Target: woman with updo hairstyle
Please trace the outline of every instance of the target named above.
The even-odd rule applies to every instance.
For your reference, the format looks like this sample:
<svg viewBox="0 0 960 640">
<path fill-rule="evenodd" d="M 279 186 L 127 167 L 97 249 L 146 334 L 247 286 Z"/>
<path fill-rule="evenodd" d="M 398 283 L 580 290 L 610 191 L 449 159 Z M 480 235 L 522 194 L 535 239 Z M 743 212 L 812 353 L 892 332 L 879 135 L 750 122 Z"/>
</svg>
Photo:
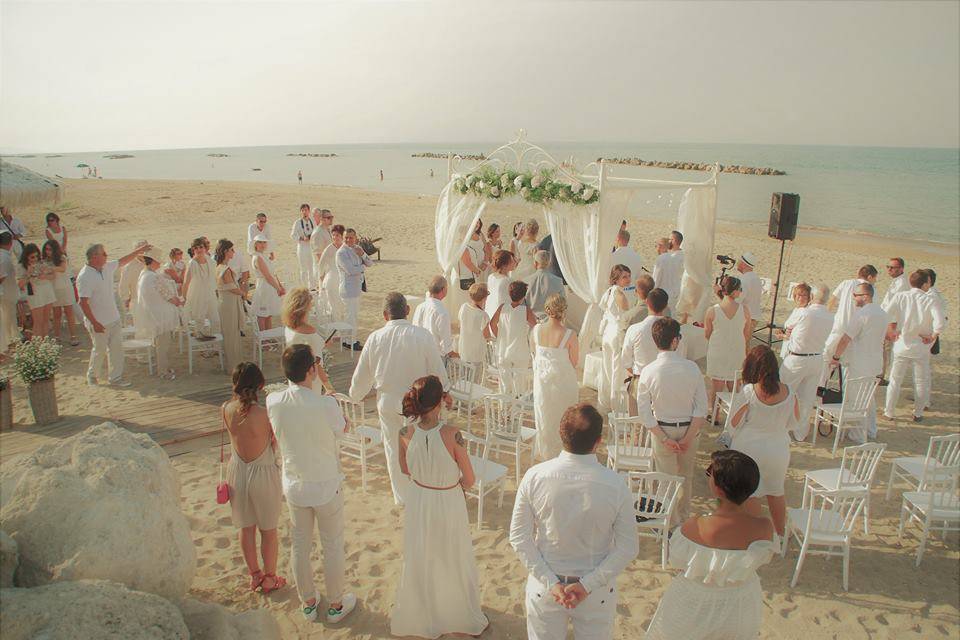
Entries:
<svg viewBox="0 0 960 640">
<path fill-rule="evenodd" d="M 621 362 L 620 356 L 627 325 L 637 309 L 631 307 L 625 292 L 625 287 L 629 286 L 631 281 L 631 270 L 626 265 L 617 264 L 612 267 L 609 278 L 609 286 L 598 303 L 603 315 L 600 322 L 599 330 L 601 337 L 602 369 L 598 381 L 598 404 L 605 410 L 609 409 L 626 411 L 626 385 L 622 382 L 626 376 L 625 366 Z"/>
<path fill-rule="evenodd" d="M 482 235 L 483 223 L 479 218 L 461 255 L 459 269 L 460 289 L 466 291 L 481 278 L 482 274 L 488 265 L 485 256 L 486 243 Z"/>
<path fill-rule="evenodd" d="M 493 255 L 493 272 L 488 276 L 487 287 L 489 294 L 484 309 L 491 320 L 498 309 L 502 304 L 509 304 L 509 286 L 511 279 L 509 274 L 516 265 L 515 257 L 510 251 L 500 250 Z"/>
<path fill-rule="evenodd" d="M 562 445 L 559 429 L 561 418 L 568 407 L 578 404 L 579 388 L 576 369 L 579 357 L 578 335 L 564 324 L 567 302 L 563 294 L 555 293 L 547 298 L 544 308 L 547 318 L 545 322 L 536 326 L 531 332 L 531 343 L 534 351 L 533 366 L 534 377 L 533 392 L 534 416 L 537 430 L 534 446 L 534 456 L 540 460 L 552 459 L 561 453 Z"/>
<path fill-rule="evenodd" d="M 759 515 L 761 511 L 760 498 L 765 497 L 777 534 L 782 536 L 784 532 L 785 512 L 784 485 L 790 458 L 790 438 L 788 432 L 798 421 L 800 415 L 798 401 L 793 391 L 780 381 L 778 361 L 774 353 L 767 345 L 759 345 L 751 349 L 743 363 L 742 405 L 735 408 L 731 423 L 733 433 L 730 448 L 744 453 L 757 462 L 760 474 L 759 485 L 745 505 L 751 514 Z"/>
<path fill-rule="evenodd" d="M 665 592 L 645 635 L 646 640 L 685 640 L 693 638 L 758 638 L 762 624 L 763 596 L 757 569 L 768 563 L 779 548 L 779 542 L 768 519 L 755 516 L 744 504 L 760 483 L 760 471 L 755 461 L 740 451 L 713 451 L 706 473 L 708 489 L 718 503 L 711 515 L 691 517 L 674 532 L 669 542 L 669 566 L 679 571 Z"/>
<path fill-rule="evenodd" d="M 240 530 L 240 542 L 243 555 L 251 580 L 249 589 L 267 594 L 286 585 L 285 578 L 277 576 L 278 537 L 277 528 L 282 506 L 282 486 L 280 472 L 275 456 L 276 440 L 265 408 L 258 403 L 258 397 L 264 386 L 265 379 L 257 364 L 250 362 L 240 362 L 234 369 L 232 375 L 232 398 L 222 405 L 221 414 L 223 426 L 228 433 L 231 447 L 226 479 L 230 489 L 230 501 L 233 524 Z M 260 553 L 258 557 L 256 534 L 260 531 Z"/>
<path fill-rule="evenodd" d="M 306 287 L 297 287 L 288 292 L 283 300 L 281 312 L 281 320 L 284 326 L 284 335 L 286 347 L 296 344 L 306 344 L 310 346 L 314 354 L 318 356 L 322 353 L 327 344 L 323 337 L 309 321 L 309 314 L 314 302 L 314 297 Z M 318 376 L 325 390 L 331 394 L 335 391 L 324 368 L 318 362 L 317 367 Z"/>
<path fill-rule="evenodd" d="M 479 579 L 473 549 L 464 491 L 473 485 L 475 478 L 463 436 L 457 428 L 444 424 L 440 416 L 441 407 L 449 400 L 438 377 L 432 375 L 417 379 L 402 400 L 402 414 L 411 421 L 401 429 L 399 439 L 399 459 L 401 470 L 411 480 L 404 489 L 403 530 L 404 551 L 401 578 L 391 619 L 392 635 L 433 638 L 446 634 L 480 635 L 489 623 L 480 606 Z"/>
<path fill-rule="evenodd" d="M 721 299 L 719 303 L 712 306 L 707 310 L 704 319 L 704 335 L 708 343 L 706 362 L 706 374 L 711 380 L 711 386 L 708 390 L 708 405 L 713 408 L 717 392 L 725 390 L 732 391 L 734 380 L 737 372 L 741 367 L 752 332 L 752 322 L 749 309 L 738 301 L 742 293 L 740 280 L 732 276 L 724 276 L 716 290 Z"/>
</svg>

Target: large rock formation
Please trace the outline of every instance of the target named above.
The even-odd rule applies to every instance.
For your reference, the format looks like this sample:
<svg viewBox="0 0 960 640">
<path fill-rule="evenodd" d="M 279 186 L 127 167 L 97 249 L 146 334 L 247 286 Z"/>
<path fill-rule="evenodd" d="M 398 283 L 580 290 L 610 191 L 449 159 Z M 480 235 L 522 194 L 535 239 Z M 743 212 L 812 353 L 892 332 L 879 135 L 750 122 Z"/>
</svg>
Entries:
<svg viewBox="0 0 960 640">
<path fill-rule="evenodd" d="M 18 542 L 21 563 L 17 575 L 18 586 L 30 587 L 60 580 L 103 579 L 169 598 L 179 598 L 187 592 L 194 574 L 196 557 L 188 522 L 180 509 L 180 492 L 177 477 L 164 451 L 146 435 L 133 433 L 106 422 L 59 442 L 45 446 L 0 472 L 0 484 L 4 488 L 0 516 L 4 529 Z"/>
<path fill-rule="evenodd" d="M 36 638 L 47 640 L 188 640 L 191 636 L 180 612 L 175 605 L 156 595 L 130 590 L 123 586 L 104 581 L 81 581 L 77 582 L 62 582 L 29 589 L 12 588 L 0 590 L 0 617 L 3 621 L 3 640 L 28 640 Z"/>
<path fill-rule="evenodd" d="M 191 640 L 280 640 L 281 636 L 280 630 L 270 612 L 265 609 L 252 610 L 236 613 L 220 605 L 188 599 L 179 604 L 184 620 L 189 630 Z"/>
<path fill-rule="evenodd" d="M 6 532 L 0 531 L 0 588 L 8 588 L 13 586 L 14 582 L 14 577 L 19 561 L 19 556 L 16 542 Z"/>
</svg>

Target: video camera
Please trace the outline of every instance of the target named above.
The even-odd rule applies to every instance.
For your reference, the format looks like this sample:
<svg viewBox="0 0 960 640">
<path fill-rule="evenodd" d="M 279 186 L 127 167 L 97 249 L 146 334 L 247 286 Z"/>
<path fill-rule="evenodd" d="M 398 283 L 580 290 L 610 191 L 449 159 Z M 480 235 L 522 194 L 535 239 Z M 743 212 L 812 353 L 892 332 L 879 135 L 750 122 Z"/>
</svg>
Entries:
<svg viewBox="0 0 960 640">
<path fill-rule="evenodd" d="M 714 257 L 721 265 L 721 270 L 720 275 L 715 278 L 714 284 L 719 285 L 722 280 L 726 275 L 727 271 L 736 264 L 736 259 L 735 259 L 727 255 L 719 254 Z"/>
</svg>

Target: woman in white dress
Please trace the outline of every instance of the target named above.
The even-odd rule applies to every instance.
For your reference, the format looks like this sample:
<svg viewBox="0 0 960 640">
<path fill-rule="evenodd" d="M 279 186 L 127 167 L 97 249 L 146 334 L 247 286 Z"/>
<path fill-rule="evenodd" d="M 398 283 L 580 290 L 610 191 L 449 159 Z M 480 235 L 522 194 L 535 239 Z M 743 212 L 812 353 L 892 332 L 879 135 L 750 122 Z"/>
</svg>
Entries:
<svg viewBox="0 0 960 640">
<path fill-rule="evenodd" d="M 484 303 L 488 296 L 488 291 L 486 285 L 475 282 L 468 290 L 469 301 L 462 304 L 459 310 L 458 316 L 460 327 L 457 351 L 463 361 L 468 363 L 481 364 L 485 361 L 487 342 L 492 336 L 489 326 L 489 317 L 484 309 Z"/>
<path fill-rule="evenodd" d="M 492 318 L 500 306 L 509 300 L 508 289 L 511 280 L 509 274 L 516 262 L 512 252 L 501 250 L 494 253 L 493 267 L 494 271 L 489 276 L 486 283 L 489 294 L 484 306 L 488 316 Z"/>
<path fill-rule="evenodd" d="M 760 473 L 755 462 L 739 451 L 716 451 L 711 454 L 711 464 L 707 469 L 708 487 L 719 504 L 710 516 L 694 516 L 673 532 L 670 542 L 669 565 L 681 571 L 670 583 L 646 632 L 645 640 L 745 640 L 759 637 L 763 611 L 763 595 L 757 569 L 769 562 L 778 549 L 779 542 L 768 520 L 751 515 L 743 504 L 758 485 Z"/>
<path fill-rule="evenodd" d="M 527 284 L 521 281 L 509 282 L 508 291 L 508 300 L 497 309 L 490 321 L 490 330 L 497 340 L 497 350 L 500 365 L 505 368 L 526 369 L 530 367 L 530 350 L 529 335 L 530 329 L 536 325 L 536 319 L 532 311 L 525 303 Z"/>
<path fill-rule="evenodd" d="M 318 306 L 323 314 L 330 317 L 333 322 L 342 322 L 346 316 L 345 304 L 339 292 L 340 282 L 340 273 L 336 263 L 336 253 L 343 244 L 343 238 L 345 230 L 344 225 L 336 224 L 331 229 L 332 242 L 323 250 L 318 266 L 318 277 L 320 284 Z"/>
<path fill-rule="evenodd" d="M 195 323 L 198 336 L 209 335 L 206 327 L 209 323 L 209 332 L 216 332 L 220 327 L 217 295 L 216 269 L 209 255 L 209 249 L 206 239 L 201 237 L 194 240 L 191 246 L 192 255 L 187 265 L 184 278 L 183 289 L 184 307 L 186 319 Z"/>
<path fill-rule="evenodd" d="M 67 244 L 68 240 L 66 228 L 61 223 L 59 216 L 53 212 L 48 212 L 45 217 L 46 224 L 45 233 L 47 240 L 51 240 L 56 241 L 59 245 L 63 254 L 67 254 Z"/>
<path fill-rule="evenodd" d="M 626 265 L 618 264 L 612 268 L 609 279 L 610 286 L 601 298 L 599 305 L 603 315 L 599 328 L 601 339 L 602 369 L 597 385 L 598 403 L 602 408 L 623 411 L 627 410 L 626 386 L 624 382 L 626 371 L 620 357 L 628 319 L 632 314 L 632 309 L 624 290 L 631 282 L 631 271 Z"/>
<path fill-rule="evenodd" d="M 482 220 L 478 219 L 471 236 L 461 256 L 459 268 L 460 289 L 466 291 L 481 278 L 483 272 L 487 266 L 485 258 L 485 244 L 482 233 L 483 225 Z"/>
<path fill-rule="evenodd" d="M 441 422 L 439 414 L 444 401 L 449 401 L 436 375 L 417 379 L 402 400 L 402 414 L 413 421 L 400 431 L 399 458 L 401 469 L 411 480 L 403 509 L 404 543 L 403 566 L 395 604 L 391 617 L 391 634 L 432 638 L 451 633 L 478 635 L 489 625 L 480 605 L 479 577 L 474 555 L 464 491 L 474 485 L 475 477 L 460 430 Z"/>
<path fill-rule="evenodd" d="M 164 282 L 165 278 L 160 271 L 162 264 L 160 254 L 156 249 L 151 248 L 138 257 L 145 265 L 139 276 L 133 310 L 134 326 L 137 337 L 154 341 L 157 360 L 157 370 L 161 378 L 171 380 L 176 379 L 175 371 L 168 367 L 168 351 L 171 341 L 172 332 L 178 328 L 180 323 L 179 307 L 183 304 L 177 295 L 172 295 L 169 286 Z"/>
<path fill-rule="evenodd" d="M 50 327 L 50 318 L 56 298 L 53 284 L 55 277 L 54 270 L 42 260 L 40 250 L 36 244 L 30 243 L 24 246 L 19 259 L 18 274 L 18 286 L 27 292 L 27 298 L 33 324 L 32 331 L 32 337 L 44 337 L 48 335 Z"/>
<path fill-rule="evenodd" d="M 784 535 L 785 511 L 784 485 L 790 458 L 790 439 L 788 433 L 799 419 L 799 406 L 796 396 L 788 386 L 780 382 L 778 362 L 773 351 L 765 345 L 758 345 L 751 350 L 743 363 L 743 406 L 736 408 L 731 423 L 733 433 L 730 449 L 740 451 L 754 459 L 759 467 L 760 478 L 759 485 L 746 504 L 748 511 L 757 516 L 761 511 L 760 499 L 765 497 L 775 529 L 780 536 Z"/>
<path fill-rule="evenodd" d="M 174 283 L 177 295 L 181 294 L 186 269 L 186 265 L 183 259 L 183 251 L 178 248 L 173 248 L 169 253 L 169 261 L 163 266 L 162 273 L 167 279 Z"/>
<path fill-rule="evenodd" d="M 565 326 L 564 321 L 567 305 L 565 297 L 560 294 L 553 294 L 546 300 L 544 310 L 548 319 L 533 329 L 531 339 L 534 353 L 533 366 L 534 374 L 533 391 L 534 415 L 537 432 L 534 447 L 534 456 L 540 460 L 552 459 L 561 453 L 562 445 L 559 433 L 559 424 L 564 412 L 579 401 L 579 388 L 576 367 L 579 356 L 579 347 L 577 334 Z"/>
<path fill-rule="evenodd" d="M 482 275 L 484 282 L 492 271 L 494 256 L 497 252 L 503 248 L 502 235 L 502 230 L 498 223 L 491 223 L 487 229 L 484 251 L 484 261 L 488 264 Z"/>
<path fill-rule="evenodd" d="M 261 331 L 272 329 L 272 317 L 280 313 L 281 307 L 281 298 L 286 292 L 283 286 L 273 272 L 268 258 L 264 253 L 268 244 L 268 239 L 262 235 L 257 235 L 254 239 L 254 253 L 252 257 L 252 268 L 255 274 L 255 288 L 250 302 L 257 317 L 258 326 Z"/>
<path fill-rule="evenodd" d="M 287 347 L 297 344 L 306 344 L 310 346 L 313 354 L 319 357 L 326 347 L 327 343 L 324 338 L 309 321 L 309 314 L 314 302 L 313 297 L 309 290 L 304 287 L 297 287 L 287 293 L 283 299 L 281 314 L 281 321 L 284 326 L 284 339 Z M 336 393 L 323 366 L 318 361 L 317 366 L 318 375 L 325 391 L 331 393 Z"/>
<path fill-rule="evenodd" d="M 534 219 L 530 219 L 523 225 L 520 237 L 515 242 L 515 256 L 518 263 L 511 275 L 514 280 L 520 280 L 534 273 L 535 269 L 534 259 L 538 248 L 539 223 Z"/>
<path fill-rule="evenodd" d="M 76 301 L 73 285 L 70 279 L 70 273 L 68 261 L 66 255 L 62 253 L 59 243 L 55 240 L 48 240 L 43 246 L 44 263 L 55 272 L 55 278 L 53 282 L 55 297 L 52 309 L 52 334 L 60 340 L 61 322 L 62 317 L 66 318 L 70 338 L 69 345 L 74 346 L 80 345 L 76 335 L 76 326 L 73 306 Z"/>
<path fill-rule="evenodd" d="M 722 297 L 721 302 L 709 308 L 706 312 L 704 320 L 704 335 L 708 343 L 706 362 L 706 374 L 711 380 L 711 386 L 708 392 L 708 404 L 712 409 L 716 393 L 725 389 L 731 390 L 736 373 L 741 367 L 751 335 L 752 325 L 750 314 L 746 306 L 736 301 L 742 294 L 740 279 L 727 275 L 720 283 L 718 293 Z"/>
</svg>

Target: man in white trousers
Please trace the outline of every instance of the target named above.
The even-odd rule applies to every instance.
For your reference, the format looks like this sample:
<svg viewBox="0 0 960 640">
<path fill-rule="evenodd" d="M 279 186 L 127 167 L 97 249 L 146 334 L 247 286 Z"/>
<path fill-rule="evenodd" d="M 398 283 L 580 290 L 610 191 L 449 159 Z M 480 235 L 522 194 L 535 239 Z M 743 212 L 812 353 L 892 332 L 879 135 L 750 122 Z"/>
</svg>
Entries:
<svg viewBox="0 0 960 640">
<path fill-rule="evenodd" d="M 444 358 L 459 357 L 458 353 L 454 350 L 454 343 L 451 326 L 451 317 L 443 302 L 447 295 L 448 285 L 446 278 L 442 276 L 434 276 L 429 283 L 426 299 L 417 307 L 412 319 L 413 324 L 426 330 L 433 336 L 436 341 L 441 354 Z"/>
<path fill-rule="evenodd" d="M 377 405 L 387 462 L 395 503 L 402 506 L 409 480 L 401 471 L 399 463 L 399 432 L 405 422 L 401 414 L 403 396 L 417 379 L 429 375 L 437 375 L 445 389 L 449 388 L 449 380 L 436 342 L 431 333 L 406 321 L 410 309 L 402 293 L 392 292 L 386 295 L 383 311 L 385 326 L 370 333 L 352 377 L 349 395 L 354 402 L 362 402 L 372 388 L 377 389 Z"/>
<path fill-rule="evenodd" d="M 346 228 L 344 235 L 344 245 L 337 251 L 336 259 L 340 277 L 340 284 L 339 291 L 345 307 L 346 321 L 356 331 L 358 327 L 358 318 L 366 267 L 372 266 L 372 262 L 365 252 L 358 244 L 357 232 L 351 228 Z M 360 350 L 361 346 L 359 341 L 349 346 L 355 350 Z"/>
<path fill-rule="evenodd" d="M 17 304 L 20 291 L 17 282 L 17 274 L 15 258 L 13 257 L 12 246 L 14 242 L 13 234 L 3 229 L 0 233 L 0 354 L 6 354 L 11 343 L 18 342 L 20 336 L 17 315 Z"/>
<path fill-rule="evenodd" d="M 678 299 L 680 294 L 685 260 L 682 248 L 683 235 L 678 231 L 671 231 L 668 251 L 659 255 L 654 264 L 652 275 L 656 287 L 664 290 L 668 295 L 668 307 L 672 316 L 675 312 Z M 640 273 L 631 273 L 634 278 L 638 277 Z M 658 253 L 661 247 L 658 241 Z"/>
<path fill-rule="evenodd" d="M 525 600 L 527 621 L 527 637 L 532 640 L 555 640 L 567 637 L 568 622 L 572 623 L 575 640 L 607 640 L 612 638 L 618 598 L 615 579 L 639 553 L 633 497 L 623 478 L 598 462 L 596 451 L 602 439 L 603 418 L 593 406 L 583 403 L 567 408 L 558 426 L 564 450 L 555 458 L 535 465 L 526 472 L 517 490 L 510 528 L 509 542 L 528 571 Z"/>
<path fill-rule="evenodd" d="M 319 266 L 324 250 L 333 242 L 331 228 L 333 221 L 333 215 L 329 210 L 325 209 L 315 208 L 313 211 L 313 220 L 315 227 L 311 235 L 310 242 L 311 249 L 313 256 L 313 281 L 319 291 L 321 284 L 321 280 L 319 272 Z"/>
<path fill-rule="evenodd" d="M 296 252 L 299 270 L 299 285 L 309 288 L 313 288 L 314 260 L 310 240 L 315 226 L 311 216 L 310 204 L 301 204 L 300 209 L 300 218 L 294 222 L 291 231 L 291 237 L 296 244 Z"/>
</svg>

